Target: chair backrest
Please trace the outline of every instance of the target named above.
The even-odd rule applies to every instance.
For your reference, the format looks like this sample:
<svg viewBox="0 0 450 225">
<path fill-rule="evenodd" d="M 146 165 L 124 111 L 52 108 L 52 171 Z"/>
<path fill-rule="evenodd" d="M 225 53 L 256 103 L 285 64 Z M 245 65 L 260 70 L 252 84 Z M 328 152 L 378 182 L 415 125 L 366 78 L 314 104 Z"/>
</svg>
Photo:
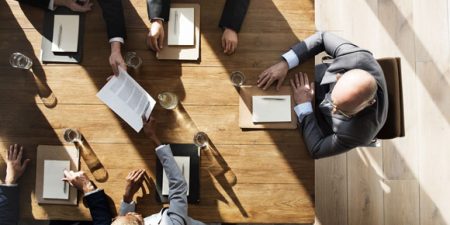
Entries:
<svg viewBox="0 0 450 225">
<path fill-rule="evenodd" d="M 377 139 L 392 139 L 397 137 L 401 137 L 405 136 L 404 122 L 403 99 L 402 90 L 401 67 L 401 62 L 400 58 L 396 57 L 397 58 L 382 58 L 377 60 L 383 70 L 386 81 L 387 86 L 389 106 L 387 118 L 386 122 L 382 128 L 377 135 Z"/>
</svg>

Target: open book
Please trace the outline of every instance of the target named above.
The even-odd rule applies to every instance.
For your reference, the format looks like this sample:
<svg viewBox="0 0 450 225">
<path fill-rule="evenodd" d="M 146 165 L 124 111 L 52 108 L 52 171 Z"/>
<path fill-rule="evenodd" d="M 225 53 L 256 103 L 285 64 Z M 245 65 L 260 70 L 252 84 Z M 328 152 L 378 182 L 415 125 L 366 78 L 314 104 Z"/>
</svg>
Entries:
<svg viewBox="0 0 450 225">
<path fill-rule="evenodd" d="M 148 119 L 156 103 L 156 101 L 123 69 L 119 67 L 119 76 L 113 76 L 101 90 L 97 93 L 97 97 L 102 101 L 124 120 L 138 133 L 143 127 L 142 117 Z"/>
</svg>

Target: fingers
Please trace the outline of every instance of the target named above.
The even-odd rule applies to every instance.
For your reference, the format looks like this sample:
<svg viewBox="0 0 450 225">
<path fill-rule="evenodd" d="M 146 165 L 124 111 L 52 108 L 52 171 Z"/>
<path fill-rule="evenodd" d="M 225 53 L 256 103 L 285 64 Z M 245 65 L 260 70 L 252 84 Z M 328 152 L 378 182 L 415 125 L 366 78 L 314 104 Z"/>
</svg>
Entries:
<svg viewBox="0 0 450 225">
<path fill-rule="evenodd" d="M 125 71 L 127 71 L 127 65 L 126 64 L 122 59 L 119 64 L 120 67 Z"/>
<path fill-rule="evenodd" d="M 285 79 L 285 77 L 284 77 L 280 79 L 279 78 L 278 83 L 276 89 L 278 91 L 279 91 Z"/>
<path fill-rule="evenodd" d="M 12 160 L 13 160 L 17 159 L 18 150 L 18 146 L 19 145 L 15 144 L 13 149 L 13 153 Z"/>
<path fill-rule="evenodd" d="M 294 74 L 294 76 L 295 84 L 297 88 L 301 86 L 300 77 L 299 79 L 299 74 L 297 73 L 298 74 Z"/>
<path fill-rule="evenodd" d="M 62 179 L 65 181 L 69 181 L 71 177 L 71 175 L 69 171 L 68 170 L 64 170 L 63 172 L 65 177 Z"/>
<path fill-rule="evenodd" d="M 222 44 L 222 48 L 224 49 L 224 53 L 225 53 L 226 45 L 226 39 L 222 36 L 221 42 Z"/>
<path fill-rule="evenodd" d="M 28 164 L 31 160 L 30 159 L 26 159 L 22 165 L 21 169 L 22 169 L 23 172 L 26 168 Z"/>
<path fill-rule="evenodd" d="M 20 162 L 21 162 L 23 151 L 23 146 L 20 146 L 20 148 L 17 156 L 17 160 Z"/>
<path fill-rule="evenodd" d="M 234 42 L 234 40 L 231 44 L 231 48 L 229 54 L 233 54 L 235 51 L 237 47 L 237 42 Z"/>
<path fill-rule="evenodd" d="M 269 74 L 266 74 L 265 76 L 261 78 L 261 79 L 258 83 L 258 87 L 260 87 L 260 88 L 268 82 L 271 77 Z"/>
<path fill-rule="evenodd" d="M 269 86 L 270 88 L 270 85 L 277 79 L 274 79 L 271 75 L 268 81 L 267 80 L 265 87 L 264 85 L 263 90 L 266 90 Z"/>
<path fill-rule="evenodd" d="M 116 62 L 114 61 L 111 65 L 113 72 L 115 75 L 119 75 L 119 72 L 118 67 Z"/>
<path fill-rule="evenodd" d="M 315 86 L 314 82 L 312 82 L 310 83 L 311 89 L 311 95 L 314 95 L 315 90 Z"/>
<path fill-rule="evenodd" d="M 293 80 L 294 79 L 290 79 L 290 82 L 291 86 L 294 91 L 295 92 L 297 88 Z"/>
<path fill-rule="evenodd" d="M 153 45 L 153 50 L 159 52 L 160 50 L 158 44 L 158 39 L 156 37 L 152 37 L 151 39 L 152 47 Z"/>
<path fill-rule="evenodd" d="M 305 87 L 309 89 L 310 88 L 309 84 L 308 75 L 305 73 L 303 73 L 303 75 L 304 83 Z"/>
<path fill-rule="evenodd" d="M 260 75 L 258 75 L 257 85 L 258 84 L 260 84 L 262 81 L 268 74 L 267 70 L 263 71 Z M 261 87 L 259 85 L 258 86 Z"/>
<path fill-rule="evenodd" d="M 159 45 L 159 49 L 162 49 L 163 47 L 163 41 L 165 36 L 164 31 L 164 29 L 161 29 L 161 33 L 158 39 Z"/>
<path fill-rule="evenodd" d="M 8 160 L 12 160 L 13 145 L 10 145 L 10 146 L 7 152 L 7 158 Z"/>
</svg>

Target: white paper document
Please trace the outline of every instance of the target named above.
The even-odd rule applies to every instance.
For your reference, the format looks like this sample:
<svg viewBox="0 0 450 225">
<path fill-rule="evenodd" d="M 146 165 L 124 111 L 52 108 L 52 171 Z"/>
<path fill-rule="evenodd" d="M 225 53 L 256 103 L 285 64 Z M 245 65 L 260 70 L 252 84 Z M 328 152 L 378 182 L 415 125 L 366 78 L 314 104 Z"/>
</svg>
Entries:
<svg viewBox="0 0 450 225">
<path fill-rule="evenodd" d="M 174 156 L 174 158 L 184 177 L 187 183 L 188 191 L 187 189 L 187 194 L 189 197 L 189 188 L 190 168 L 190 157 L 188 156 Z M 165 171 L 163 168 L 163 172 L 162 191 L 162 195 L 168 195 L 169 193 L 169 184 L 167 176 Z"/>
<path fill-rule="evenodd" d="M 252 106 L 253 110 L 252 114 L 253 122 L 291 122 L 291 95 L 272 95 L 268 96 L 252 96 Z"/>
<path fill-rule="evenodd" d="M 66 200 L 69 199 L 69 184 L 61 180 L 64 176 L 64 170 L 70 170 L 70 160 L 44 160 L 44 173 L 43 178 L 44 176 L 43 187 L 43 199 L 62 199 Z"/>
<path fill-rule="evenodd" d="M 194 45 L 195 32 L 194 15 L 194 8 L 171 8 L 170 11 L 168 26 L 168 45 L 182 45 L 186 46 L 190 45 Z"/>
<path fill-rule="evenodd" d="M 55 15 L 54 18 L 53 36 L 52 41 L 52 52 L 77 52 L 78 47 L 79 27 L 79 23 L 80 19 L 79 15 Z"/>
<path fill-rule="evenodd" d="M 128 73 L 119 66 L 119 76 L 113 76 L 101 90 L 97 93 L 97 97 L 103 102 L 132 127 L 138 133 L 143 127 L 142 117 L 144 116 L 148 119 L 156 103 L 156 102 Z"/>
</svg>

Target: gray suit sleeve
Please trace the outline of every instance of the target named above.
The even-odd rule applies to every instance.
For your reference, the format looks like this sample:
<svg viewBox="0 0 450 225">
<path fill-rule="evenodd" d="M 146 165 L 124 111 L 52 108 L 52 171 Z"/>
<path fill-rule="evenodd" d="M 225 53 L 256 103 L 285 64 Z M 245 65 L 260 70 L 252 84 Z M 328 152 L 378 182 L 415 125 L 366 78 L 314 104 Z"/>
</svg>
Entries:
<svg viewBox="0 0 450 225">
<path fill-rule="evenodd" d="M 291 48 L 295 53 L 300 61 L 303 62 L 307 60 L 324 51 L 329 55 L 335 58 L 342 54 L 343 54 L 350 50 L 355 49 L 360 49 L 360 48 L 348 41 L 328 32 L 317 32 L 303 41 L 298 43 Z"/>
<path fill-rule="evenodd" d="M 180 170 L 175 161 L 169 145 L 167 145 L 162 148 L 156 151 L 156 153 L 167 175 L 169 182 L 169 206 L 167 214 L 171 220 L 174 225 L 186 225 L 189 218 L 187 214 L 188 207 L 187 196 L 187 184 Z"/>
<path fill-rule="evenodd" d="M 14 225 L 18 224 L 19 216 L 19 187 L 17 186 L 6 186 L 0 185 L 0 224 L 5 225 Z"/>
<path fill-rule="evenodd" d="M 303 132 L 304 141 L 309 152 L 311 156 L 315 159 L 336 155 L 349 150 L 361 144 L 356 140 L 355 140 L 350 137 L 348 137 L 334 133 L 328 135 L 323 133 L 318 124 L 314 113 L 311 113 L 304 118 L 301 124 L 301 129 Z"/>
</svg>

